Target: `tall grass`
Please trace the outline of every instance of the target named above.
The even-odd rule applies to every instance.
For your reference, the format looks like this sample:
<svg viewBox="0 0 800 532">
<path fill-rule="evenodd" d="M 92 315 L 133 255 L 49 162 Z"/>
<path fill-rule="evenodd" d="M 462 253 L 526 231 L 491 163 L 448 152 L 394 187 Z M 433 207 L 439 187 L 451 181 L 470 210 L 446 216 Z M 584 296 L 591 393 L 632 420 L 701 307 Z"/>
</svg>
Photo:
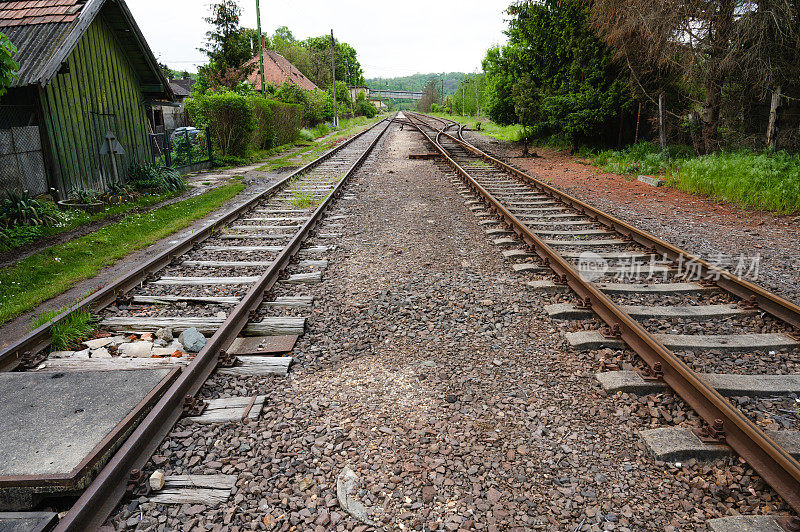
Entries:
<svg viewBox="0 0 800 532">
<path fill-rule="evenodd" d="M 783 214 L 800 212 L 800 155 L 778 152 L 774 154 L 757 154 L 747 151 L 728 153 L 722 153 L 698 157 L 681 161 L 677 166 L 677 179 L 674 179 L 674 186 L 685 191 L 702 194 L 734 203 L 744 208 L 763 209 Z"/>
<path fill-rule="evenodd" d="M 91 312 L 86 309 L 78 309 L 70 314 L 61 321 L 51 327 L 51 351 L 61 351 L 70 349 L 77 346 L 78 340 L 86 337 L 91 334 L 94 328 L 91 322 L 93 318 Z M 65 311 L 67 307 L 50 310 L 37 316 L 33 320 L 31 326 L 31 330 L 38 328 Z"/>
</svg>

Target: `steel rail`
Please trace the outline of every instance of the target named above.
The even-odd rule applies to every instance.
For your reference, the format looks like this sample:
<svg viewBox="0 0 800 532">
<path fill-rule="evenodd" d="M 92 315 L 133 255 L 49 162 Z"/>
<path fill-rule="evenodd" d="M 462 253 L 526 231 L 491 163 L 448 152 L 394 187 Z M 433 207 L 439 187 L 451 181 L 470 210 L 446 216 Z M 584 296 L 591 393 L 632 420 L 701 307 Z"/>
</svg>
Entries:
<svg viewBox="0 0 800 532">
<path fill-rule="evenodd" d="M 276 258 L 272 264 L 259 278 L 200 352 L 132 433 L 55 528 L 56 532 L 94 530 L 106 520 L 123 496 L 130 472 L 143 466 L 180 417 L 186 396 L 194 396 L 216 367 L 221 352 L 228 348 L 241 331 L 263 300 L 265 292 L 270 290 L 327 209 L 371 152 L 394 119 L 386 119 L 387 123 L 379 134 L 350 167 L 331 193 L 317 208 Z"/>
<path fill-rule="evenodd" d="M 417 124 L 412 122 L 417 129 L 437 150 L 470 187 L 481 195 L 488 204 L 555 273 L 558 278 L 572 289 L 611 329 L 618 329 L 620 338 L 652 367 L 657 363 L 661 364 L 664 381 L 674 390 L 709 424 L 721 419 L 724 427 L 726 443 L 752 466 L 756 472 L 796 511 L 800 511 L 800 463 L 770 438 L 754 423 L 693 371 L 690 367 L 662 344 L 639 323 L 627 314 L 593 283 L 583 279 L 577 270 L 531 230 L 455 161 L 439 141 L 442 135 L 459 142 L 453 137 L 439 130 L 435 142 Z M 580 203 L 583 209 L 597 211 L 585 204 Z M 478 155 L 484 153 L 476 148 L 472 152 Z M 515 170 L 514 175 L 524 174 Z M 502 169 L 511 168 L 503 164 Z"/>
<path fill-rule="evenodd" d="M 195 245 L 212 236 L 217 228 L 230 222 L 252 207 L 284 186 L 293 178 L 322 163 L 362 136 L 382 123 L 385 119 L 349 139 L 272 185 L 267 189 L 220 218 L 207 223 L 199 229 L 127 273 L 117 278 L 110 283 L 69 308 L 21 338 L 0 350 L 0 371 L 11 371 L 20 364 L 24 356 L 37 353 L 50 344 L 52 327 L 66 319 L 69 315 L 78 310 L 85 309 L 94 312 L 111 304 L 121 295 L 134 288 L 149 275 L 165 267 L 177 257 L 186 253 Z"/>
</svg>

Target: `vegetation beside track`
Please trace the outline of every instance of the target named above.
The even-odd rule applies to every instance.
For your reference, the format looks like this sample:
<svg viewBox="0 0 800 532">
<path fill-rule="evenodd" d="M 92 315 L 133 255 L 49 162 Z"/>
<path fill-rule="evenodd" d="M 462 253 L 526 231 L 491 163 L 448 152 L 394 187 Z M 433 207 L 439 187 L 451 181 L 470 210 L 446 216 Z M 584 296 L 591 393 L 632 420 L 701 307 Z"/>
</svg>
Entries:
<svg viewBox="0 0 800 532">
<path fill-rule="evenodd" d="M 290 145 L 283 146 L 281 151 L 285 151 L 293 147 L 299 148 L 269 160 L 259 170 L 266 171 L 273 171 L 288 167 L 300 167 L 319 157 L 326 151 L 333 148 L 346 138 L 384 119 L 387 115 L 380 115 L 373 118 L 359 117 L 340 120 L 340 128 L 331 134 L 331 128 L 326 124 L 320 124 L 316 128 L 300 130 L 302 139 Z M 326 135 L 330 135 L 323 140 L 317 140 Z"/>
<path fill-rule="evenodd" d="M 735 204 L 742 208 L 765 210 L 780 214 L 800 213 L 800 155 L 780 151 L 770 154 L 743 150 L 696 156 L 691 147 L 682 145 L 671 145 L 664 154 L 655 143 L 641 142 L 619 150 L 594 151 L 584 148 L 578 153 L 606 172 L 624 176 L 659 175 L 664 178 L 667 185 L 684 191 Z M 516 142 L 522 138 L 523 130 L 521 125 L 502 126 L 485 119 L 481 119 L 481 134 L 503 141 Z M 475 130 L 476 118 L 440 113 L 429 113 L 433 116 L 454 120 Z M 538 139 L 536 145 L 556 149 L 566 149 L 570 144 L 553 139 L 544 140 Z"/>
<path fill-rule="evenodd" d="M 187 226 L 217 209 L 244 189 L 244 185 L 238 180 L 189 199 L 164 206 L 150 212 L 132 215 L 92 233 L 42 251 L 24 259 L 12 266 L 0 270 L 0 323 L 4 323 L 17 316 L 34 308 L 44 301 L 61 294 L 79 282 L 96 275 L 102 268 L 111 265 L 124 256 L 141 249 Z"/>
<path fill-rule="evenodd" d="M 778 152 L 770 154 L 741 150 L 734 152 L 720 152 L 696 157 L 689 146 L 673 146 L 664 154 L 656 145 L 649 143 L 638 143 L 619 151 L 609 150 L 588 154 L 591 161 L 607 172 L 623 175 L 663 175 L 668 185 L 690 193 L 704 195 L 715 199 L 733 203 L 743 208 L 768 210 L 780 214 L 800 212 L 800 155 Z"/>
</svg>

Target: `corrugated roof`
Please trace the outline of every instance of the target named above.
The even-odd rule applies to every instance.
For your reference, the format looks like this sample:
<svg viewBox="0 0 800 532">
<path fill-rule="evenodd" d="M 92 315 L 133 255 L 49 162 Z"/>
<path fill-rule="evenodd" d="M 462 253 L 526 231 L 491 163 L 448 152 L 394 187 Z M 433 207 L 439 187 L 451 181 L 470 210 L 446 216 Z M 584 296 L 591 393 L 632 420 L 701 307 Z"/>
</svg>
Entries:
<svg viewBox="0 0 800 532">
<path fill-rule="evenodd" d="M 284 57 L 280 54 L 271 50 L 264 50 L 264 59 L 265 81 L 280 87 L 286 81 L 306 90 L 317 89 L 317 86 Z M 259 59 L 257 57 L 245 63 L 245 69 L 250 68 L 252 73 L 248 75 L 248 81 L 255 90 L 261 90 L 260 71 Z"/>
<path fill-rule="evenodd" d="M 54 50 L 61 44 L 74 26 L 74 23 L 53 23 L 7 27 L 2 29 L 19 51 L 15 58 L 20 65 L 17 79 L 13 81 L 12 86 L 24 86 L 37 83 Z"/>
</svg>

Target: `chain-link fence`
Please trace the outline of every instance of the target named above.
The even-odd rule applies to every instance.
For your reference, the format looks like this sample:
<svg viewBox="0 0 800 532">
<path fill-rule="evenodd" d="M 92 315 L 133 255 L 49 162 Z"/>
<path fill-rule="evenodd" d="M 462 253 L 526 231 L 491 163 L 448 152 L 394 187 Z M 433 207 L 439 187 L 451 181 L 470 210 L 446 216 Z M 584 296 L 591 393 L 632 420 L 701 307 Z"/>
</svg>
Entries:
<svg viewBox="0 0 800 532">
<path fill-rule="evenodd" d="M 182 127 L 177 129 L 167 130 L 162 133 L 154 133 L 150 135 L 154 159 L 157 164 L 181 170 L 203 163 L 212 163 L 213 159 L 209 128 L 201 129 L 190 127 Z"/>
<path fill-rule="evenodd" d="M 25 126 L 6 129 L 0 129 L 0 191 L 21 190 L 27 190 L 33 195 L 46 194 L 48 187 L 47 175 L 42 152 L 39 126 Z"/>
</svg>

